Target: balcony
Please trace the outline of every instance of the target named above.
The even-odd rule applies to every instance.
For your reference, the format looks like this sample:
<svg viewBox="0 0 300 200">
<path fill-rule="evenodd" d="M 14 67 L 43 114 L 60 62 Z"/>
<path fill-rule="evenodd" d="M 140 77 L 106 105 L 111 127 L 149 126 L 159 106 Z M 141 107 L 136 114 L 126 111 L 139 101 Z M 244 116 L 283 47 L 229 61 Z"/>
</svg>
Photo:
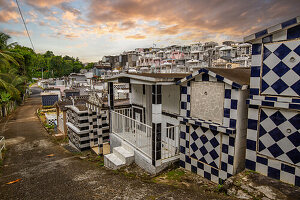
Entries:
<svg viewBox="0 0 300 200">
<path fill-rule="evenodd" d="M 148 125 L 131 118 L 132 115 L 131 108 L 125 108 L 127 109 L 122 109 L 114 111 L 111 111 L 112 127 L 112 133 L 116 134 L 120 138 L 125 141 L 148 157 L 150 159 L 152 159 L 152 127 Z M 178 157 L 179 153 L 179 126 L 171 126 L 173 127 L 168 127 L 162 130 L 161 145 L 161 161 L 167 160 Z M 160 148 L 154 147 L 155 150 Z"/>
</svg>

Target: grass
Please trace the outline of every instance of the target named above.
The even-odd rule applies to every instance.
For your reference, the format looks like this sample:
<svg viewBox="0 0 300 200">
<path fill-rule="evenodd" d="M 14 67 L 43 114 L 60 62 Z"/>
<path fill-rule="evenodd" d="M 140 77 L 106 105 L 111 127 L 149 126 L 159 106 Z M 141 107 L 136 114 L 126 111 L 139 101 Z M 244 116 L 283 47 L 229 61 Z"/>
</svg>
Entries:
<svg viewBox="0 0 300 200">
<path fill-rule="evenodd" d="M 181 181 L 182 176 L 186 175 L 185 174 L 185 173 L 186 172 L 181 169 L 175 169 L 173 170 L 172 170 L 168 172 L 167 172 L 166 176 L 168 180 Z"/>
<path fill-rule="evenodd" d="M 258 172 L 251 170 L 250 170 L 245 170 L 245 175 L 248 175 L 253 174 Z"/>
</svg>

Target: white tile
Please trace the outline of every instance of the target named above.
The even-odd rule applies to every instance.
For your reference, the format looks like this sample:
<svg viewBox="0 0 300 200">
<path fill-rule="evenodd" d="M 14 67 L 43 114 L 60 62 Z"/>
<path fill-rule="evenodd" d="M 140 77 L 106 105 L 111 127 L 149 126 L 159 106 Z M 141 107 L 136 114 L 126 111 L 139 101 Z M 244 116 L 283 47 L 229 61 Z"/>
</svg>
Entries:
<svg viewBox="0 0 300 200">
<path fill-rule="evenodd" d="M 197 168 L 197 174 L 203 177 L 204 177 L 204 170 Z"/>
<path fill-rule="evenodd" d="M 283 182 L 291 184 L 293 184 L 294 186 L 295 182 L 295 175 L 291 174 L 287 172 L 285 172 L 281 170 L 280 173 L 280 180 Z"/>
<path fill-rule="evenodd" d="M 251 88 L 260 88 L 260 77 L 250 77 L 250 84 Z"/>
<path fill-rule="evenodd" d="M 256 171 L 257 171 L 262 174 L 266 176 L 268 175 L 268 166 L 258 163 L 256 163 Z"/>
<path fill-rule="evenodd" d="M 256 151 L 251 151 L 253 150 L 246 149 L 246 159 L 256 162 Z"/>
<path fill-rule="evenodd" d="M 281 162 L 277 160 L 273 159 L 269 159 L 268 162 L 268 166 L 269 166 L 276 169 L 281 170 Z"/>
<path fill-rule="evenodd" d="M 252 130 L 248 129 L 247 132 L 247 139 L 254 141 L 258 140 L 257 139 L 257 131 L 256 130 Z"/>
<path fill-rule="evenodd" d="M 282 25 L 280 24 L 273 26 L 267 29 L 269 34 L 270 33 L 280 30 L 282 27 L 280 26 Z"/>
<path fill-rule="evenodd" d="M 262 60 L 261 55 L 252 55 L 251 64 L 251 66 L 261 66 L 262 62 Z"/>
<path fill-rule="evenodd" d="M 283 30 L 277 33 L 274 33 L 273 36 L 273 42 L 285 40 L 287 40 L 287 30 Z"/>
<path fill-rule="evenodd" d="M 247 42 L 255 39 L 255 34 L 251 34 L 253 35 L 250 35 L 244 38 L 244 42 Z"/>
</svg>

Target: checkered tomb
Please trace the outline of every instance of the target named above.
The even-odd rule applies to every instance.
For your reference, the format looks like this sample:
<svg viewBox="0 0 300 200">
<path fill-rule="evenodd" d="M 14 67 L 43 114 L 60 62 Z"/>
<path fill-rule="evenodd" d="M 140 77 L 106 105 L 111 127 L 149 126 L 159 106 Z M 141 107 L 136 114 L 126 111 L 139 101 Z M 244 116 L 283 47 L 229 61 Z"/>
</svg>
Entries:
<svg viewBox="0 0 300 200">
<path fill-rule="evenodd" d="M 300 41 L 288 41 L 286 42 L 282 42 L 267 44 L 264 45 L 263 52 L 262 81 L 261 84 L 261 94 L 275 95 L 290 96 L 300 96 Z"/>
<path fill-rule="evenodd" d="M 207 128 L 194 126 L 191 126 L 190 144 L 190 157 L 216 168 L 219 168 L 220 158 L 220 144 L 221 138 L 220 134 L 216 131 L 211 130 Z"/>
<path fill-rule="evenodd" d="M 260 119 L 258 145 L 258 151 L 259 153 L 285 162 L 294 164 L 300 167 L 300 114 L 296 112 L 292 111 L 280 110 L 274 109 L 262 108 L 260 114 Z"/>
</svg>

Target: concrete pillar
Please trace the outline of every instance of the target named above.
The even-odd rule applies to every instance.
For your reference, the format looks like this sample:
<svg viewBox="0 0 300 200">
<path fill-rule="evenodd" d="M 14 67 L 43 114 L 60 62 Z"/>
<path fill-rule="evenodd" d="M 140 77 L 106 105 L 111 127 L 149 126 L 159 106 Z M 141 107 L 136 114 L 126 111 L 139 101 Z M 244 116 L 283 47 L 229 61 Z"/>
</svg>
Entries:
<svg viewBox="0 0 300 200">
<path fill-rule="evenodd" d="M 114 110 L 114 91 L 113 84 L 114 83 L 110 82 L 108 84 L 108 99 L 109 115 L 109 129 L 111 134 L 112 130 L 112 122 L 111 115 L 110 111 L 113 110 Z"/>
<path fill-rule="evenodd" d="M 66 111 L 63 111 L 63 122 L 64 134 L 66 137 L 67 133 L 67 127 L 66 123 L 67 123 Z"/>
<path fill-rule="evenodd" d="M 152 164 L 155 166 L 159 166 L 161 163 L 159 161 L 161 158 L 161 139 L 162 125 L 161 120 L 162 122 L 162 98 L 161 85 L 152 85 Z"/>
<path fill-rule="evenodd" d="M 57 127 L 59 127 L 59 107 L 60 106 L 56 105 L 56 109 L 57 121 Z"/>
<path fill-rule="evenodd" d="M 113 110 L 114 108 L 114 92 L 113 83 L 111 82 L 109 82 L 108 89 L 108 105 L 110 110 Z"/>
</svg>

